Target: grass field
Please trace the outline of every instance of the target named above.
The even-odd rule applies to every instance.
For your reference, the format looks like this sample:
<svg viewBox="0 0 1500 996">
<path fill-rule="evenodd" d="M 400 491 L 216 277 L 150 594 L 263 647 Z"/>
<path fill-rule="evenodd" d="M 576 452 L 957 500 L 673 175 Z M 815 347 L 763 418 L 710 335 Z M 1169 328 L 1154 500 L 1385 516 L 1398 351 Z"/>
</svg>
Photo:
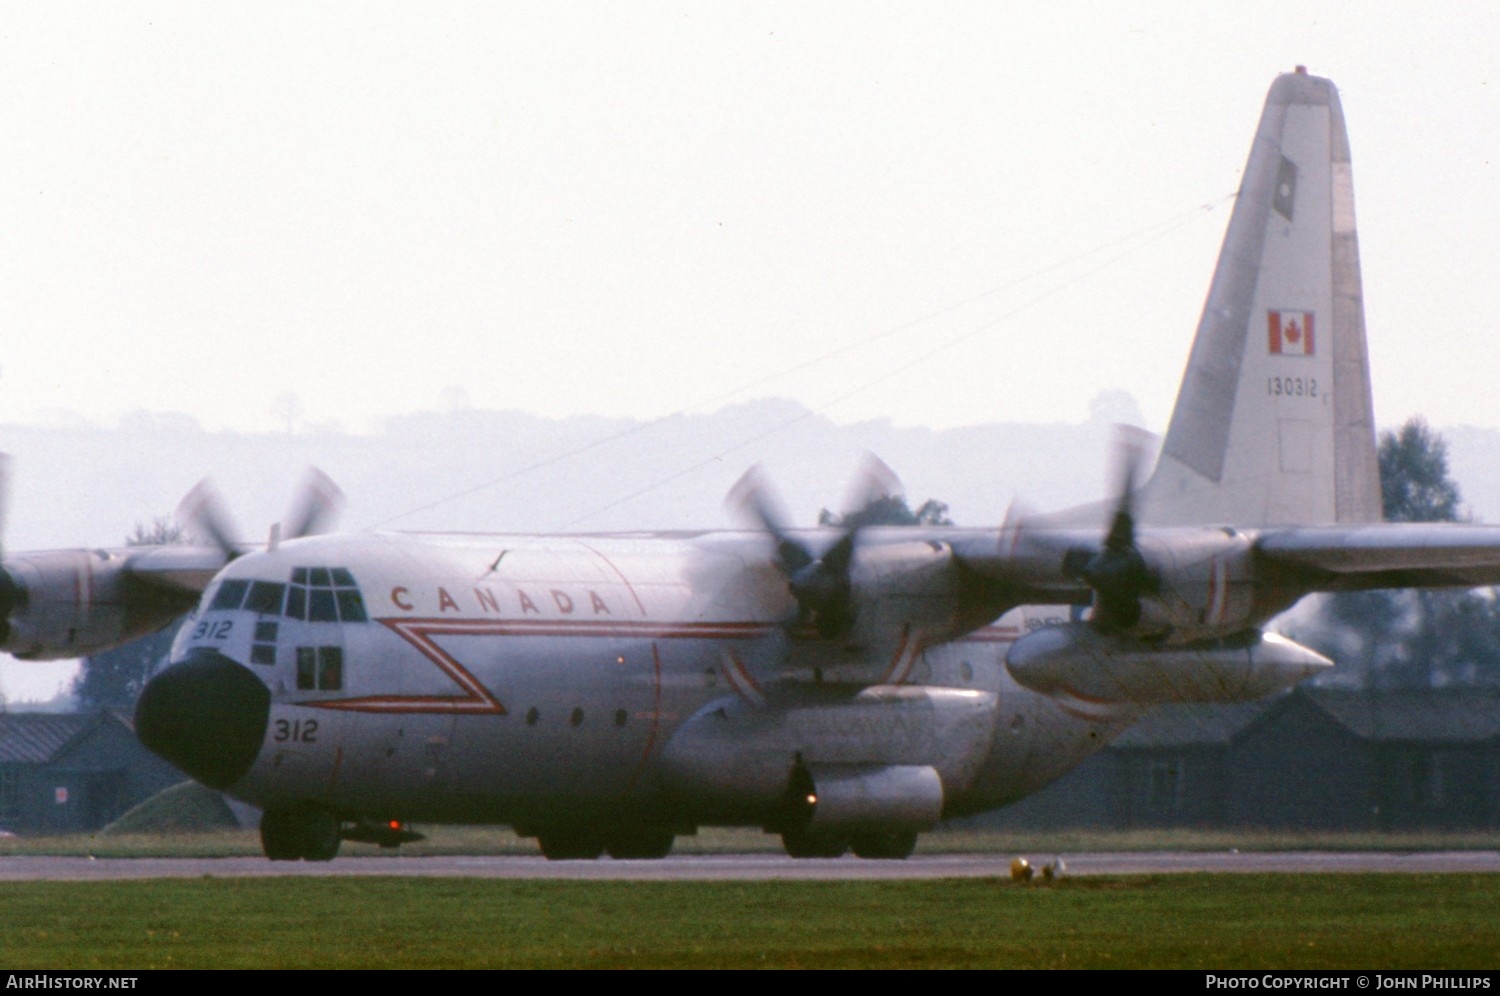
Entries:
<svg viewBox="0 0 1500 996">
<path fill-rule="evenodd" d="M 326 967 L 798 967 L 1493 968 L 1500 964 L 1500 876 L 1330 875 L 1200 875 L 1093 877 L 1023 885 L 1004 880 L 889 882 L 646 883 L 379 878 L 0 883 L 0 968 Z M 1178 831 L 1003 833 L 966 829 L 924 834 L 920 851 L 1044 855 L 1085 851 L 1160 850 L 1367 850 L 1496 849 L 1497 835 Z M 11 854 L 93 854 L 101 856 L 229 856 L 261 853 L 254 831 L 232 830 L 194 833 L 107 833 L 66 837 L 0 839 L 0 857 Z M 429 840 L 401 849 L 402 854 L 536 854 L 535 843 L 498 828 L 435 828 Z M 756 831 L 715 829 L 678 840 L 677 853 L 779 852 L 779 839 Z M 345 844 L 344 854 L 381 854 L 374 846 Z"/>
<path fill-rule="evenodd" d="M 9 968 L 309 968 L 834 967 L 1451 968 L 1494 968 L 1500 959 L 1500 876 L 1315 875 L 1301 877 L 1178 875 L 1074 879 L 1046 885 L 996 881 L 700 883 L 559 882 L 431 879 L 219 879 L 99 883 L 3 883 L 0 889 L 6 927 L 0 935 L 0 963 Z"/>
</svg>

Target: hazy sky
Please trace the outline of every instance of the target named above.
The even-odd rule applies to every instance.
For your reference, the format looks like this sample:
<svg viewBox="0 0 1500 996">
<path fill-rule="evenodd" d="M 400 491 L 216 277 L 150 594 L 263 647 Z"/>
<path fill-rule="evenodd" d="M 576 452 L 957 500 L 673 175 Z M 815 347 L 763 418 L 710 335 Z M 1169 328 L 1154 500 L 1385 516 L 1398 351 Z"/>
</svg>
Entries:
<svg viewBox="0 0 1500 996">
<path fill-rule="evenodd" d="M 365 431 L 387 413 L 456 406 L 651 416 L 740 394 L 792 396 L 834 418 L 948 426 L 999 420 L 1080 420 L 1100 389 L 1129 389 L 1152 427 L 1164 426 L 1266 87 L 1299 62 L 1340 85 L 1351 133 L 1378 420 L 1387 425 L 1420 410 L 1436 424 L 1500 424 L 1491 383 L 1500 365 L 1494 318 L 1497 282 L 1500 7 L 1491 4 L 1147 3 L 548 3 L 497 4 L 26 4 L 9 7 L 0 34 L 0 219 L 0 423 L 83 419 L 110 426 L 135 409 L 184 412 L 212 430 L 332 422 Z M 831 350 L 885 333 L 866 349 L 769 379 Z"/>
</svg>

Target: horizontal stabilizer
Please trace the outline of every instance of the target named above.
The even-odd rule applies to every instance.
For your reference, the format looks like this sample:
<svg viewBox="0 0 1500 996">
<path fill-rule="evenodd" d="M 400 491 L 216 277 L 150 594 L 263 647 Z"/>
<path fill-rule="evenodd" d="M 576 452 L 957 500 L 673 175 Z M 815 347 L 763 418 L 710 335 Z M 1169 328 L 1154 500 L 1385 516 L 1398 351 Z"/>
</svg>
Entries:
<svg viewBox="0 0 1500 996">
<path fill-rule="evenodd" d="M 1310 575 L 1308 580 L 1329 591 L 1383 588 L 1500 585 L 1500 527 L 1447 523 L 1415 523 L 1360 526 L 1303 527 L 1276 531 L 1261 535 L 1254 546 L 1257 554 L 1272 564 Z"/>
</svg>

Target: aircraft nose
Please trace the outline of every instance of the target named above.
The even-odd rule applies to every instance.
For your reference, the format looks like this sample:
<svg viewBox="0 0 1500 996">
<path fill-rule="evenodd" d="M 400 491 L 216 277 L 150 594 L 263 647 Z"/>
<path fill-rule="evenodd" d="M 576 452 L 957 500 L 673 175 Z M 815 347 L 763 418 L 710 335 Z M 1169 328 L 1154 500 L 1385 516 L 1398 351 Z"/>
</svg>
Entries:
<svg viewBox="0 0 1500 996">
<path fill-rule="evenodd" d="M 198 649 L 186 660 L 168 668 L 150 680 L 138 700 L 135 717 L 137 736 L 148 748 L 210 788 L 224 789 L 246 775 L 261 748 L 270 713 L 270 692 L 249 669 L 213 650 Z"/>
</svg>

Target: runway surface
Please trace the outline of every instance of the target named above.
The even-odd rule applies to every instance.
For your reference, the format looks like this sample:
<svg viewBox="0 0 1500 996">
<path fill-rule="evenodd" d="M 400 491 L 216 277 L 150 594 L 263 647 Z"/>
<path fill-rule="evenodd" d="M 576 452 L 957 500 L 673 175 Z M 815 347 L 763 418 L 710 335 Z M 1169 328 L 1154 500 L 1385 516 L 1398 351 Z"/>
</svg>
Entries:
<svg viewBox="0 0 1500 996">
<path fill-rule="evenodd" d="M 922 855 L 903 861 L 873 861 L 854 858 L 794 860 L 777 854 L 674 856 L 658 861 L 548 861 L 538 856 L 345 857 L 327 863 L 273 862 L 257 857 L 213 858 L 101 858 L 18 856 L 0 858 L 0 881 L 47 881 L 209 877 L 327 876 L 385 876 L 584 880 L 641 880 L 700 881 L 908 879 L 1007 877 L 1012 855 Z M 1267 872 L 1291 874 L 1376 872 L 1436 873 L 1500 873 L 1500 851 L 1390 852 L 1133 852 L 1023 855 L 1036 867 L 1061 858 L 1069 876 L 1202 872 L 1233 873 Z"/>
</svg>

